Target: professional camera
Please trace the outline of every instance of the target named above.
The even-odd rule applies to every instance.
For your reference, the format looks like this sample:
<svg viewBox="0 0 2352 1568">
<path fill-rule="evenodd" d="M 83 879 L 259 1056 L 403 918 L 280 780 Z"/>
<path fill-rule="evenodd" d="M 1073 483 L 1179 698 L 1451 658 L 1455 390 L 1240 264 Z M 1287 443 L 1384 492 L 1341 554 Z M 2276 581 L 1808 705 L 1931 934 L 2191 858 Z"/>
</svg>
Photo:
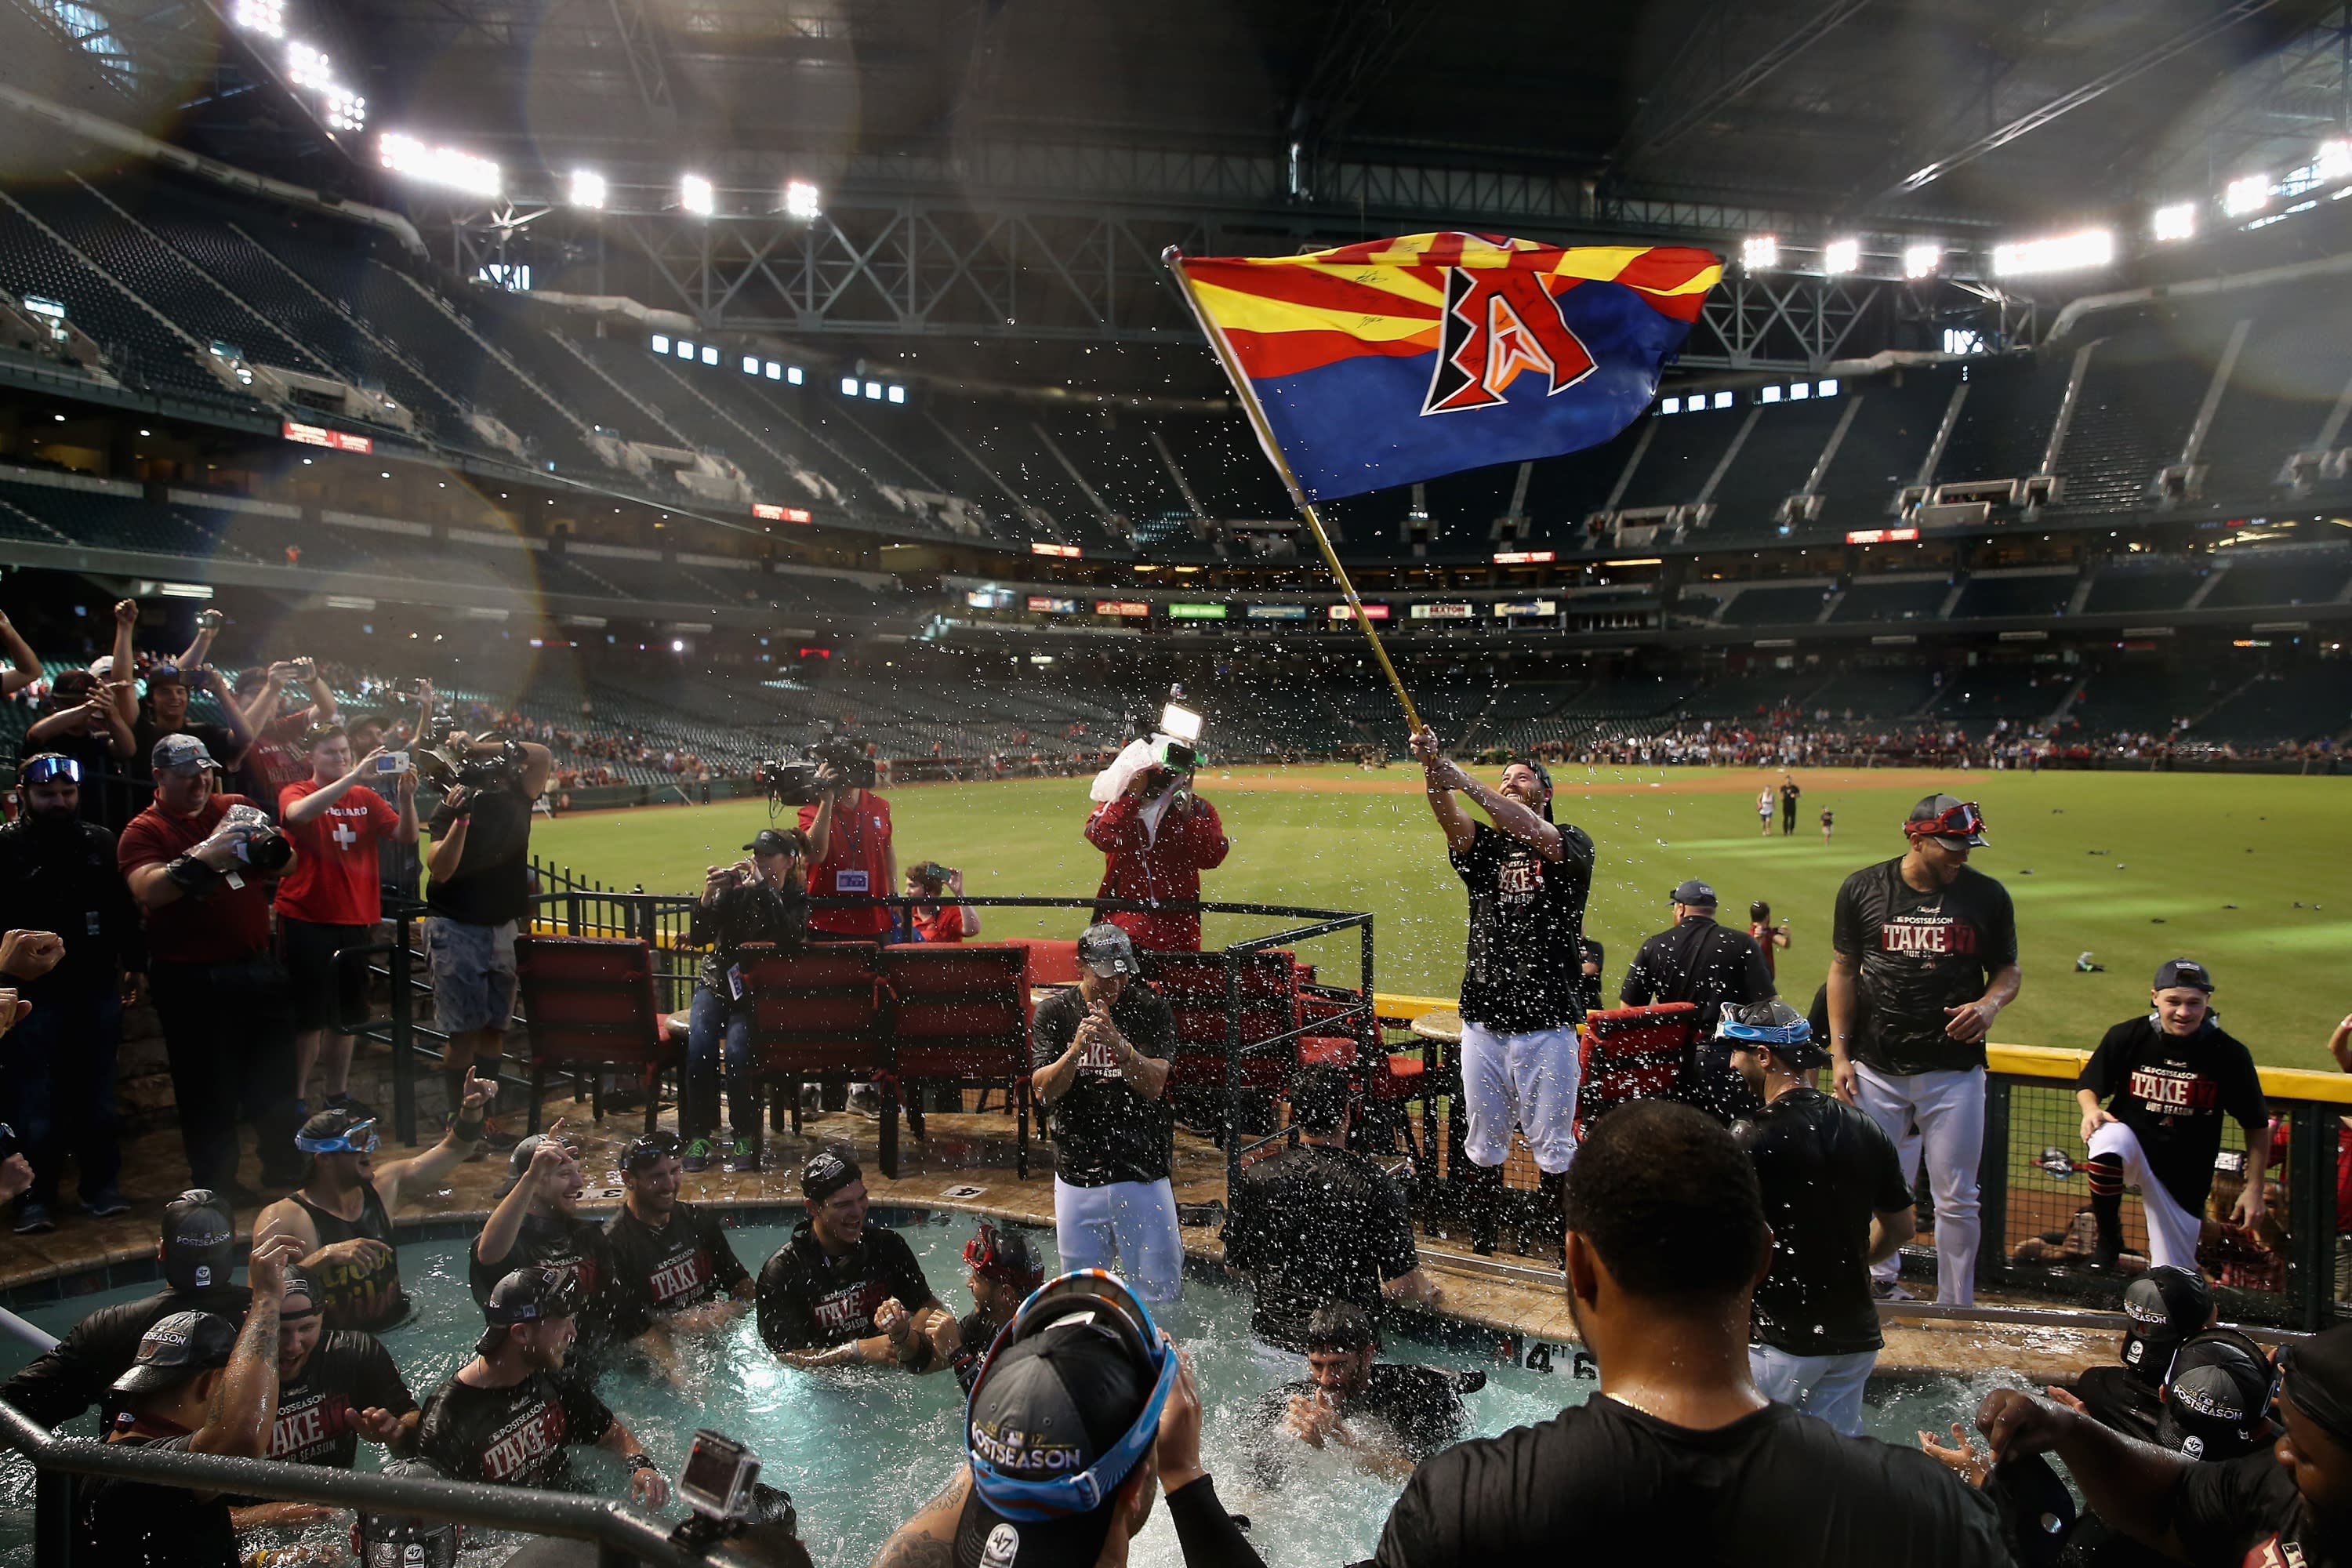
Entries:
<svg viewBox="0 0 2352 1568">
<path fill-rule="evenodd" d="M 292 846 L 259 809 L 249 805 L 239 805 L 227 809 L 215 833 L 233 841 L 238 859 L 263 874 L 273 874 L 283 869 L 293 858 Z"/>
<path fill-rule="evenodd" d="M 772 801 L 780 806 L 796 806 L 815 804 L 822 799 L 824 793 L 815 781 L 815 766 L 805 763 L 787 763 L 769 758 L 755 765 L 754 777 L 766 790 Z"/>
<path fill-rule="evenodd" d="M 861 789 L 871 789 L 878 779 L 876 763 L 856 742 L 829 725 L 820 725 L 808 750 L 814 762 L 821 765 L 829 765 L 846 785 Z"/>
<path fill-rule="evenodd" d="M 470 795 L 483 795 L 519 790 L 528 754 L 520 743 L 510 739 L 501 739 L 496 752 L 480 752 L 470 746 L 461 752 L 452 748 L 448 741 L 453 730 L 443 730 L 433 749 L 418 748 L 411 753 L 415 765 L 425 778 L 445 791 L 453 786 L 463 786 Z"/>
</svg>

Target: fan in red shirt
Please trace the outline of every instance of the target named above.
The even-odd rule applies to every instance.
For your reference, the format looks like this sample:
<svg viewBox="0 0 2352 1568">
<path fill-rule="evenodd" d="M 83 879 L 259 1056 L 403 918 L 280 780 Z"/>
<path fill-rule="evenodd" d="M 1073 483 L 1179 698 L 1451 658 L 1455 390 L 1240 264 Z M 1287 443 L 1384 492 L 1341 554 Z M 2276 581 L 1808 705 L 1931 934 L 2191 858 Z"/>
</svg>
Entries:
<svg viewBox="0 0 2352 1568">
<path fill-rule="evenodd" d="M 1150 903 L 1200 900 L 1200 872 L 1221 865 L 1231 848 L 1214 807 L 1193 793 L 1192 769 L 1169 765 L 1170 752 L 1155 739 L 1133 742 L 1096 781 L 1096 796 L 1101 801 L 1086 824 L 1086 838 L 1106 854 L 1106 870 L 1097 897 Z M 1199 951 L 1202 921 L 1194 910 L 1153 908 L 1143 911 L 1108 912 L 1101 918 L 1127 931 L 1137 947 L 1150 951 Z"/>
<path fill-rule="evenodd" d="M 343 978 L 336 957 L 343 949 L 370 942 L 382 912 L 378 840 L 387 837 L 413 845 L 420 834 L 415 805 L 416 776 L 405 753 L 373 750 L 353 765 L 350 740 L 341 725 L 314 726 L 303 738 L 311 776 L 281 788 L 278 802 L 284 830 L 299 850 L 297 863 L 278 887 L 276 901 L 283 961 L 293 984 L 297 1026 L 294 1093 L 306 1114 L 310 1073 L 323 1059 L 329 1108 L 346 1106 L 352 1037 L 333 1028 L 347 1004 L 352 1012 L 365 1012 L 362 977 Z M 397 811 L 362 780 L 396 779 Z M 393 773 L 381 771 L 387 761 L 398 764 Z"/>
<path fill-rule="evenodd" d="M 915 901 L 909 909 L 912 939 L 924 943 L 957 943 L 981 935 L 979 911 L 959 900 L 964 890 L 961 870 L 926 860 L 908 869 L 905 896 Z M 940 900 L 943 890 L 953 896 L 950 901 Z"/>
<path fill-rule="evenodd" d="M 798 826 L 810 839 L 812 862 L 808 871 L 808 893 L 813 898 L 869 896 L 877 901 L 869 907 L 818 907 L 810 913 L 811 932 L 858 939 L 886 938 L 893 924 L 890 907 L 881 901 L 898 882 L 889 805 L 884 797 L 846 779 L 835 763 L 821 764 L 814 780 L 825 792 L 820 803 L 800 806 Z"/>
</svg>

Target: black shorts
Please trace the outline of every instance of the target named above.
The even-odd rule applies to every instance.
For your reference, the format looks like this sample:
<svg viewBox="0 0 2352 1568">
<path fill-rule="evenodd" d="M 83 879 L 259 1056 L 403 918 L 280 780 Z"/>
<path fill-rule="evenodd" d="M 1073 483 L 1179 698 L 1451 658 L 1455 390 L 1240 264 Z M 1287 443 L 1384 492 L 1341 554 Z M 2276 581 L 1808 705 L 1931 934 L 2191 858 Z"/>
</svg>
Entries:
<svg viewBox="0 0 2352 1568">
<path fill-rule="evenodd" d="M 336 955 L 345 948 L 368 944 L 375 938 L 375 926 L 315 923 L 279 914 L 281 959 L 291 981 L 297 1029 L 336 1029 L 342 1016 L 363 1019 L 368 1014 L 367 987 L 363 971 L 345 982 L 340 978 Z"/>
</svg>

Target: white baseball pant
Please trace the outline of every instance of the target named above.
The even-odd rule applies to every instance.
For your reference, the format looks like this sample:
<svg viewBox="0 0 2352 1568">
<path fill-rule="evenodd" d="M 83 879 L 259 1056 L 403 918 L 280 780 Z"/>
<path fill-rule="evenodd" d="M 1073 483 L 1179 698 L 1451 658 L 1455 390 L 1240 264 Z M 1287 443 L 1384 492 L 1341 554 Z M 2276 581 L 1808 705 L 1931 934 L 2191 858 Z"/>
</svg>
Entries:
<svg viewBox="0 0 2352 1568">
<path fill-rule="evenodd" d="M 1467 1130 L 1463 1149 L 1473 1163 L 1490 1168 L 1503 1165 L 1508 1154 L 1514 1123 L 1524 1132 L 1538 1169 L 1547 1175 L 1567 1171 L 1576 1149 L 1574 1123 L 1580 1074 L 1580 1045 L 1576 1029 L 1571 1026 L 1517 1034 L 1497 1034 L 1478 1023 L 1464 1021 L 1460 1061 Z"/>
<path fill-rule="evenodd" d="M 1113 1183 L 1097 1186 L 1076 1186 L 1055 1177 L 1055 1202 L 1057 1244 L 1064 1271 L 1097 1268 L 1120 1276 L 1144 1301 L 1154 1303 L 1172 1302 L 1181 1296 L 1183 1258 L 1179 1222 L 1171 1183 L 1165 1178 L 1150 1183 Z"/>
<path fill-rule="evenodd" d="M 2111 1156 L 2121 1165 L 2126 1184 L 2139 1188 L 2153 1267 L 2169 1266 L 2197 1271 L 2196 1248 L 2201 1226 L 2200 1216 L 2184 1208 L 2172 1195 L 2148 1164 L 2143 1146 L 2131 1128 L 2118 1121 L 2100 1125 L 2088 1143 L 2091 1157 Z"/>
<path fill-rule="evenodd" d="M 1877 1352 L 1867 1352 L 1803 1357 L 1761 1344 L 1748 1347 L 1751 1376 L 1760 1394 L 1821 1419 L 1846 1436 L 1863 1436 L 1863 1393 Z"/>
<path fill-rule="evenodd" d="M 1980 1235 L 1979 1166 L 1983 1146 L 1985 1107 L 1985 1068 L 1930 1071 L 1906 1075 L 1881 1074 L 1857 1062 L 1857 1101 L 1895 1144 L 1907 1186 L 1916 1182 L 1924 1152 L 1933 1199 L 1938 1304 L 1973 1305 L 1973 1275 Z M 1899 1258 L 1892 1256 L 1871 1270 L 1877 1279 L 1892 1283 L 1899 1270 Z"/>
</svg>

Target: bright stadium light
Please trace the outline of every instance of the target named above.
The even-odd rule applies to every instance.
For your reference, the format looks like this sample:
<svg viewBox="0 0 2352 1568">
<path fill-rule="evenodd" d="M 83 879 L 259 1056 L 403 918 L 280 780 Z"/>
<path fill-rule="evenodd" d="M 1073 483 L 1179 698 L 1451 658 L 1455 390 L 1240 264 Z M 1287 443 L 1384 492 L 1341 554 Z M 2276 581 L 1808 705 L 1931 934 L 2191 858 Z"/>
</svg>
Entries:
<svg viewBox="0 0 2352 1568">
<path fill-rule="evenodd" d="M 815 184 L 808 181 L 794 179 L 786 184 L 783 194 L 784 212 L 792 218 L 813 221 L 822 214 L 820 191 Z"/>
<path fill-rule="evenodd" d="M 601 209 L 606 205 L 608 184 L 602 174 L 590 170 L 575 169 L 569 175 L 567 196 L 568 205 L 591 209 Z"/>
<path fill-rule="evenodd" d="M 1993 252 L 1993 271 L 1999 276 L 2018 276 L 2105 266 L 2114 260 L 2115 244 L 2111 230 L 2091 229 L 2069 235 L 1997 246 Z"/>
<path fill-rule="evenodd" d="M 234 23 L 241 29 L 276 39 L 283 38 L 285 31 L 284 0 L 237 0 L 233 15 Z"/>
<path fill-rule="evenodd" d="M 379 141 L 382 165 L 391 172 L 430 184 L 440 184 L 484 196 L 497 196 L 502 189 L 502 173 L 498 163 L 446 147 L 428 147 L 414 137 L 388 132 Z"/>
<path fill-rule="evenodd" d="M 2160 243 L 2185 240 L 2194 237 L 2197 226 L 2197 208 L 2194 203 L 2180 202 L 2156 208 L 2152 216 L 2151 230 L 2153 238 Z"/>
<path fill-rule="evenodd" d="M 345 89 L 331 86 L 322 94 L 322 112 L 330 130 L 356 132 L 364 129 L 366 121 L 365 100 Z"/>
<path fill-rule="evenodd" d="M 2272 185 L 2267 175 L 2252 174 L 2231 181 L 2225 188 L 2222 205 L 2226 215 L 2235 216 L 2259 210 L 2269 203 Z"/>
<path fill-rule="evenodd" d="M 1778 265 L 1779 258 L 1777 237 L 1770 235 L 1749 237 L 1743 244 L 1742 259 L 1744 268 L 1750 272 L 1771 268 Z"/>
<path fill-rule="evenodd" d="M 710 216 L 715 210 L 715 190 L 710 181 L 703 176 L 689 174 L 682 177 L 680 188 L 681 205 L 686 211 L 699 216 Z"/>
<path fill-rule="evenodd" d="M 1940 246 L 1929 242 L 1907 246 L 1903 254 L 1905 278 L 1916 279 L 1931 276 L 1937 272 L 1940 265 L 1942 251 Z"/>
<path fill-rule="evenodd" d="M 1853 238 L 1832 240 L 1825 246 L 1822 255 L 1824 274 L 1833 276 L 1857 272 L 1860 262 L 1859 240 Z"/>
<path fill-rule="evenodd" d="M 313 47 L 298 41 L 289 45 L 287 54 L 289 77 L 295 87 L 322 91 L 333 85 L 329 56 Z"/>
<path fill-rule="evenodd" d="M 2339 139 L 2322 143 L 2312 165 L 2315 183 L 2324 184 L 2340 183 L 2352 178 L 2352 142 Z"/>
<path fill-rule="evenodd" d="M 858 396 L 859 382 L 856 376 L 848 375 L 841 378 L 841 390 L 844 395 L 853 397 Z"/>
</svg>

